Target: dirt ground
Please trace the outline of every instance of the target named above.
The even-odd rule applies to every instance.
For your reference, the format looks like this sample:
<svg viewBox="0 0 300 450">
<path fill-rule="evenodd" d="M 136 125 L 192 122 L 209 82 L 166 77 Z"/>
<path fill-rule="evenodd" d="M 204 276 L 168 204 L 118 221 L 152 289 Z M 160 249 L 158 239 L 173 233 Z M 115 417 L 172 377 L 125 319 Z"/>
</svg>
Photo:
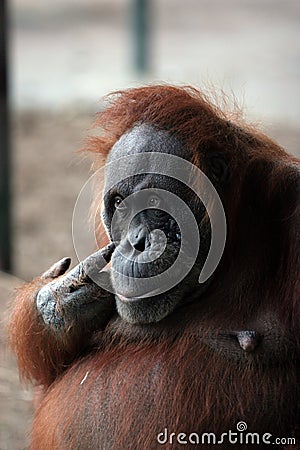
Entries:
<svg viewBox="0 0 300 450">
<path fill-rule="evenodd" d="M 87 130 L 92 120 L 92 114 L 77 113 L 67 110 L 63 113 L 53 114 L 42 112 L 23 113 L 15 116 L 13 124 L 14 162 L 14 247 L 15 275 L 21 279 L 28 280 L 43 271 L 55 261 L 66 255 L 71 256 L 76 264 L 76 258 L 72 244 L 71 227 L 72 214 L 75 200 L 89 173 L 89 165 L 87 161 L 83 161 L 75 151 L 82 146 L 82 138 L 88 134 Z M 15 362 L 6 350 L 3 326 L 1 337 L 0 348 L 1 361 L 0 374 L 0 450 L 17 450 L 26 448 L 26 435 L 33 411 L 31 404 L 31 391 L 22 388 L 19 383 Z M 283 125 L 267 130 L 270 135 L 276 139 L 292 153 L 299 154 L 300 131 Z M 13 288 L 20 284 L 20 279 L 1 275 L 0 280 L 0 314 L 3 319 L 8 316 L 8 299 Z"/>
</svg>

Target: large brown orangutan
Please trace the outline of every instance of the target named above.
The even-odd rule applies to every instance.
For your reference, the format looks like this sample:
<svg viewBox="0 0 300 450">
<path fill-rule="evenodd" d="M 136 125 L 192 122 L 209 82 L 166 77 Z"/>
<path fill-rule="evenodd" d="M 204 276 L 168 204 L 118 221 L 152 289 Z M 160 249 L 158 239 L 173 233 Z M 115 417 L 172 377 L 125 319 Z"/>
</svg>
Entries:
<svg viewBox="0 0 300 450">
<path fill-rule="evenodd" d="M 106 106 L 96 119 L 101 134 L 88 140 L 87 150 L 94 153 L 94 170 L 98 169 L 106 157 L 105 189 L 96 193 L 95 216 L 102 210 L 102 218 L 110 243 L 80 263 L 65 275 L 71 260 L 65 257 L 42 275 L 18 291 L 10 328 L 11 344 L 17 356 L 21 379 L 33 381 L 40 391 L 31 432 L 31 450 L 128 449 L 132 450 L 170 448 L 211 449 L 216 442 L 223 448 L 262 448 L 275 442 L 279 450 L 293 443 L 289 438 L 299 439 L 299 375 L 300 323 L 299 304 L 300 162 L 262 133 L 222 112 L 195 89 L 157 85 L 122 91 L 108 97 Z M 206 271 L 212 245 L 220 234 L 226 237 L 224 250 L 220 239 L 219 261 L 213 263 L 211 270 Z M 227 230 L 213 223 L 218 198 L 224 208 Z M 119 180 L 118 166 L 125 175 Z M 105 244 L 98 235 L 99 249 Z"/>
</svg>

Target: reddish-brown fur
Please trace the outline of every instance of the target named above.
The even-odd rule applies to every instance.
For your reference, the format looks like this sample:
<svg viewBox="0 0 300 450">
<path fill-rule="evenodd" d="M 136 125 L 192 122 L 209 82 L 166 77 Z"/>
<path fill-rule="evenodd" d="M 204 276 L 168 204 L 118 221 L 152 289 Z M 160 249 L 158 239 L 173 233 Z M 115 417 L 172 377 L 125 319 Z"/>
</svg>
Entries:
<svg viewBox="0 0 300 450">
<path fill-rule="evenodd" d="M 38 279 L 18 291 L 10 329 L 12 346 L 17 355 L 21 377 L 42 385 L 44 396 L 35 414 L 31 449 L 133 449 L 180 448 L 179 444 L 162 446 L 157 443 L 156 436 L 165 426 L 172 432 L 214 432 L 220 434 L 229 430 L 236 431 L 236 422 L 247 421 L 249 432 L 268 433 L 284 437 L 294 435 L 299 419 L 297 415 L 298 377 L 300 311 L 299 306 L 300 283 L 299 214 L 299 162 L 266 136 L 246 125 L 232 121 L 195 89 L 166 86 L 151 86 L 117 93 L 109 99 L 109 105 L 97 116 L 96 125 L 101 128 L 101 136 L 89 139 L 87 149 L 95 153 L 94 169 L 98 167 L 118 138 L 138 122 L 152 123 L 177 135 L 185 146 L 192 150 L 194 164 L 205 168 L 205 155 L 212 150 L 224 152 L 231 168 L 231 182 L 221 195 L 228 221 L 228 234 L 225 252 L 215 275 L 215 280 L 203 298 L 174 313 L 157 324 L 141 326 L 125 324 L 120 318 L 114 317 L 105 329 L 89 337 L 89 346 L 80 330 L 71 338 L 67 335 L 61 341 L 46 329 L 36 310 L 34 300 L 37 291 L 45 281 Z M 231 331 L 254 329 L 264 334 L 264 344 L 252 354 L 245 354 L 231 337 Z M 185 446 L 181 448 L 211 448 L 203 446 Z M 95 210 L 100 201 L 95 201 Z"/>
</svg>

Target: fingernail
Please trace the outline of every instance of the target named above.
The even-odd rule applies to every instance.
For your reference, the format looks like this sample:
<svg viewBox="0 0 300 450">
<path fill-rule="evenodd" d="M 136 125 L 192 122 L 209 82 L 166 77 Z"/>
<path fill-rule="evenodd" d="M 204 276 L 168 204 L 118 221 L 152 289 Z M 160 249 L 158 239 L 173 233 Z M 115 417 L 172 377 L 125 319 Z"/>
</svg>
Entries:
<svg viewBox="0 0 300 450">
<path fill-rule="evenodd" d="M 65 257 L 60 260 L 51 266 L 47 271 L 42 274 L 41 278 L 56 278 L 61 275 L 62 275 L 67 271 L 70 266 L 71 262 L 71 258 L 69 257 Z"/>
<path fill-rule="evenodd" d="M 107 263 L 110 261 L 112 254 L 115 249 L 115 245 L 113 242 L 109 244 L 103 249 L 102 257 L 103 256 Z"/>
</svg>

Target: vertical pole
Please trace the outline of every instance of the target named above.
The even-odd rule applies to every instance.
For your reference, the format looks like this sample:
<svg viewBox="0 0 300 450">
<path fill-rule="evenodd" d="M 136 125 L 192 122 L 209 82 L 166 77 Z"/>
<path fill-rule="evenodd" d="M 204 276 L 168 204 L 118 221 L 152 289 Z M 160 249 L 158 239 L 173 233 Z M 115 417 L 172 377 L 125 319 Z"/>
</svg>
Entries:
<svg viewBox="0 0 300 450">
<path fill-rule="evenodd" d="M 12 268 L 11 253 L 11 204 L 10 200 L 11 195 L 10 188 L 10 153 L 9 130 L 9 117 L 8 94 L 8 74 L 7 67 L 8 63 L 7 52 L 7 0 L 1 0 L 0 3 L 0 270 L 10 272 Z"/>
<path fill-rule="evenodd" d="M 138 72 L 142 73 L 146 73 L 149 69 L 149 44 L 150 6 L 150 0 L 133 0 L 133 14 L 134 36 L 134 41 L 135 47 L 134 51 L 135 67 Z"/>
</svg>

